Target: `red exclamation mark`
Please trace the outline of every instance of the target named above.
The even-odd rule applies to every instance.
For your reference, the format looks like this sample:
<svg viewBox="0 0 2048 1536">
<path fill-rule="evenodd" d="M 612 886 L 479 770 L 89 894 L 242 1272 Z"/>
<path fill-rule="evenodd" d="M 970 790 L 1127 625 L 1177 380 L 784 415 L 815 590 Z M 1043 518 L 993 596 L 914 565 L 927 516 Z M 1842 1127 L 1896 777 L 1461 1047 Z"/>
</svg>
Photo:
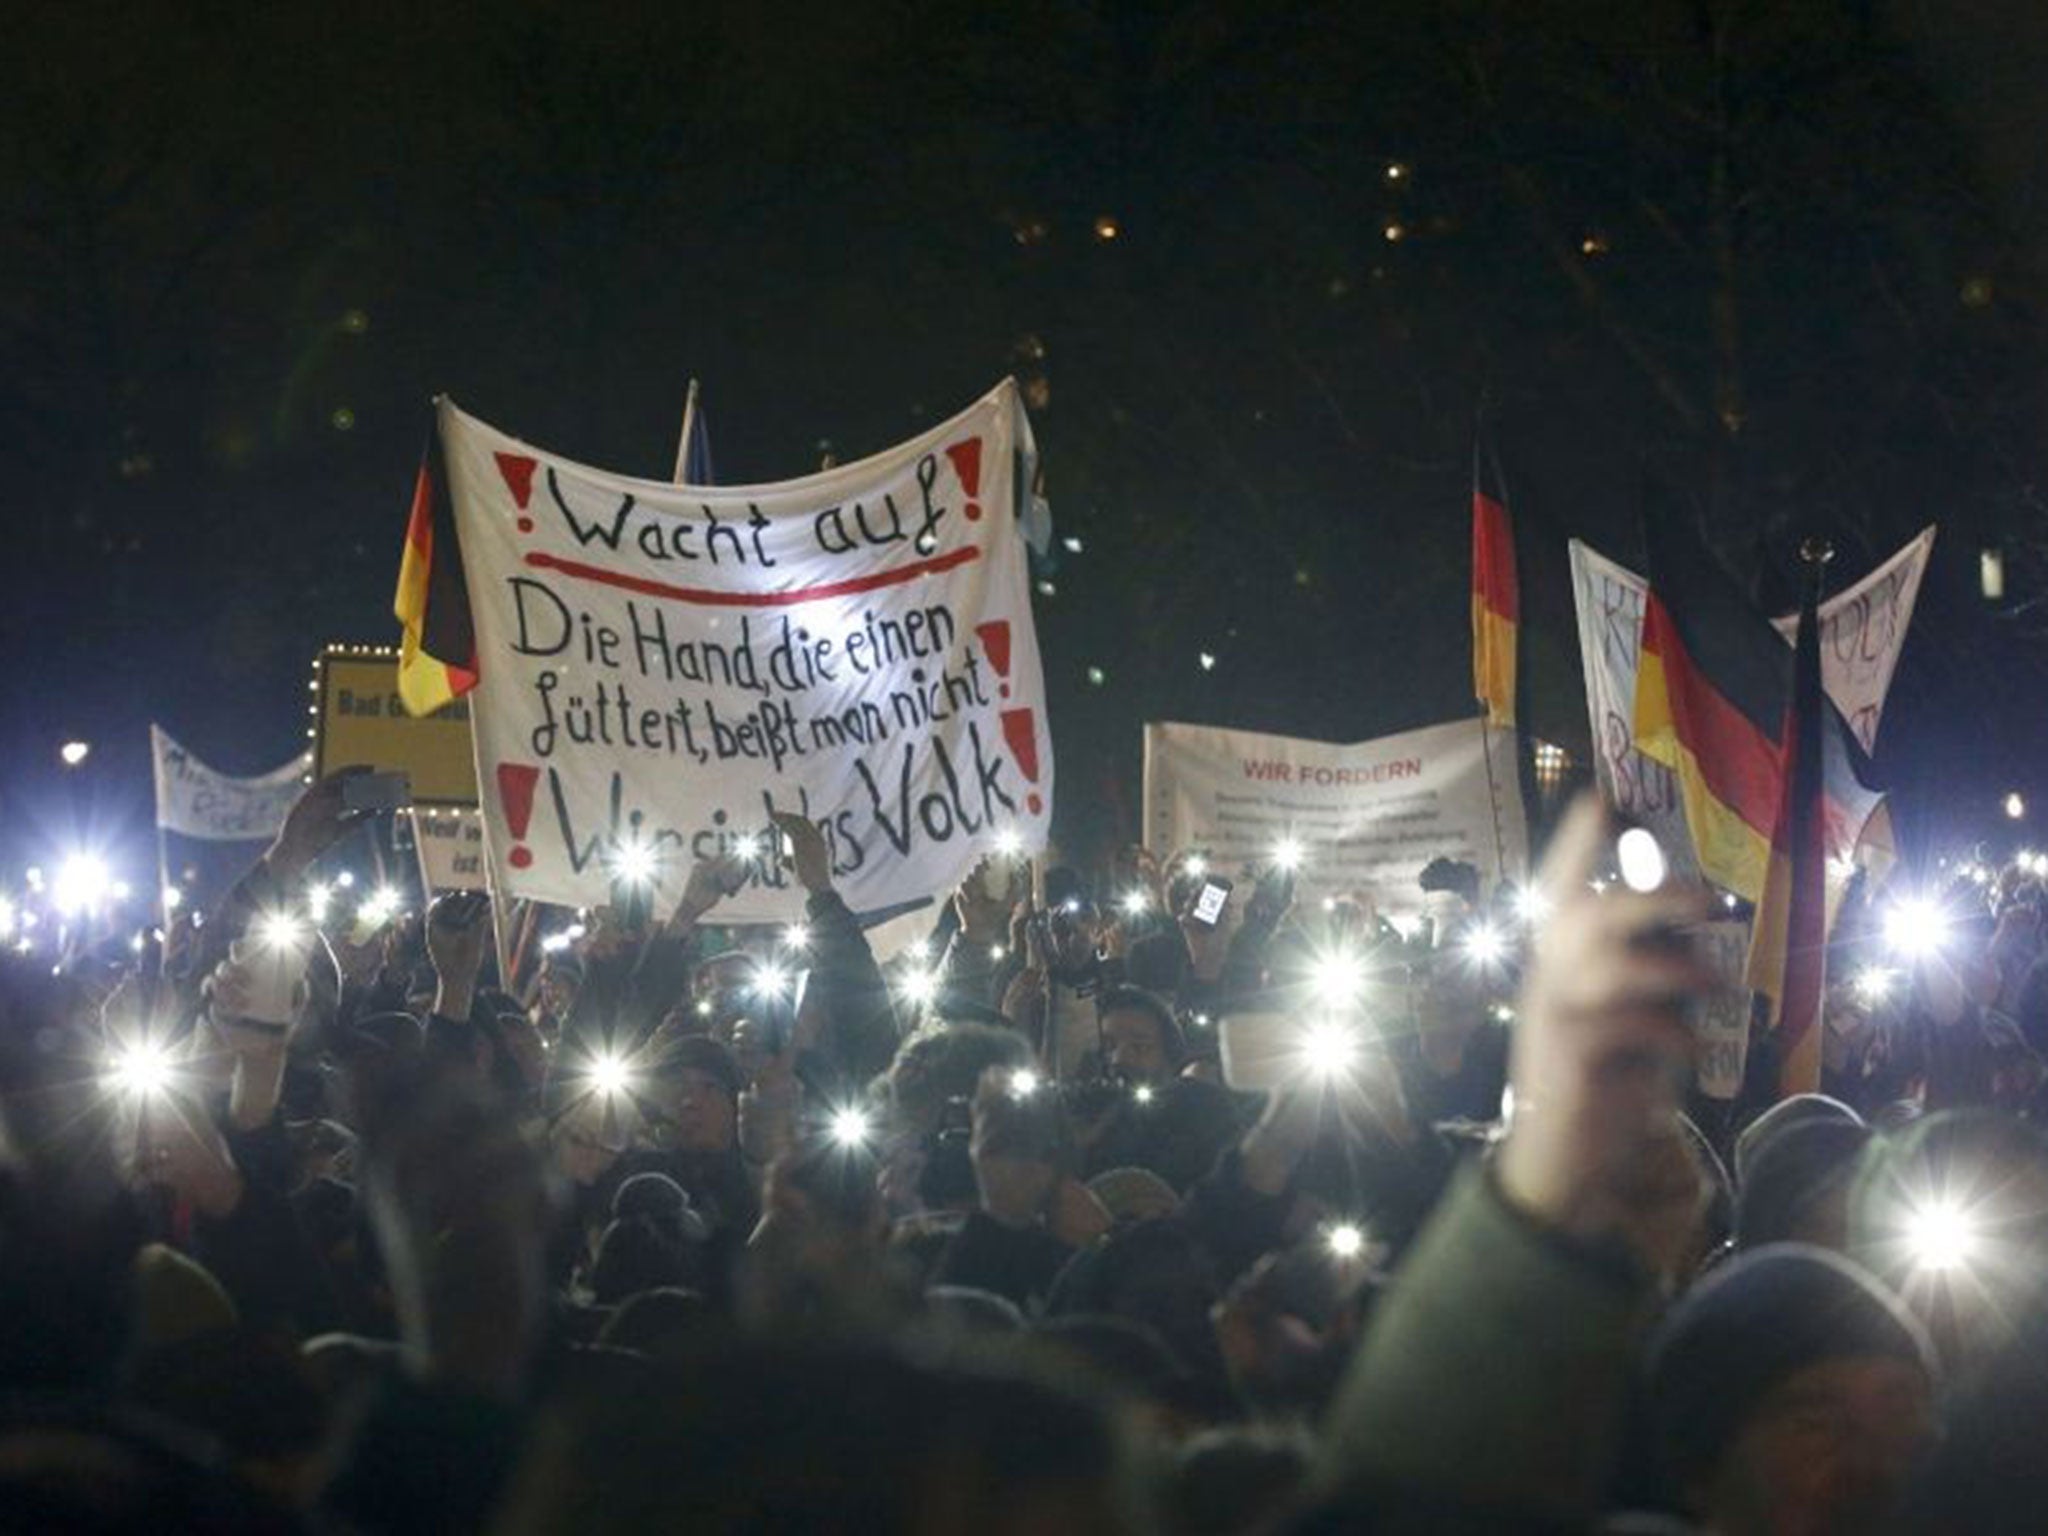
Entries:
<svg viewBox="0 0 2048 1536">
<path fill-rule="evenodd" d="M 524 840 L 530 822 L 539 770 L 535 766 L 513 763 L 500 763 L 495 770 L 508 831 L 515 840 Z M 508 855 L 508 861 L 514 868 L 525 869 L 532 863 L 532 853 L 522 842 L 515 842 Z"/>
<path fill-rule="evenodd" d="M 1000 716 L 1005 739 L 1021 771 L 1029 781 L 1036 783 L 1040 776 L 1034 711 L 1027 708 L 1004 710 Z M 1035 790 L 1028 795 L 1027 804 L 1030 814 L 1037 815 L 1043 812 L 1043 798 Z"/>
<path fill-rule="evenodd" d="M 960 483 L 969 499 L 964 509 L 968 521 L 978 521 L 983 512 L 977 501 L 981 473 L 982 441 L 979 437 L 947 447 L 944 451 L 952 463 Z"/>
<path fill-rule="evenodd" d="M 1000 697 L 1010 698 L 1011 690 L 1008 680 L 1011 654 L 1011 629 L 1008 621 L 991 621 L 976 626 L 976 632 L 1000 681 Z"/>
<path fill-rule="evenodd" d="M 527 456 L 498 452 L 494 455 L 499 470 L 521 513 L 517 526 L 521 532 L 532 532 L 534 525 L 532 518 L 525 515 L 530 501 L 533 476 L 537 467 L 535 459 Z"/>
</svg>

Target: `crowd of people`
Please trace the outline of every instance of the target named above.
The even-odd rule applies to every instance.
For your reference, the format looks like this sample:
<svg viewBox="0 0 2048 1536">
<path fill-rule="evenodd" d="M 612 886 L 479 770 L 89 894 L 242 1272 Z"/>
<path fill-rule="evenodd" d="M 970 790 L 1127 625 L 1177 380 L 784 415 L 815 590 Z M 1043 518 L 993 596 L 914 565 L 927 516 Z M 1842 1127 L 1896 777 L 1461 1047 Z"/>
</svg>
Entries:
<svg viewBox="0 0 2048 1536">
<path fill-rule="evenodd" d="M 1472 868 L 1437 860 L 1417 891 L 1300 900 L 1288 859 L 1215 879 L 1202 851 L 1129 849 L 1098 874 L 995 857 L 932 915 L 927 936 L 878 962 L 808 822 L 783 817 L 772 840 L 806 897 L 804 921 L 778 930 L 722 930 L 719 906 L 751 873 L 732 856 L 689 868 L 672 911 L 629 899 L 538 936 L 507 975 L 486 898 L 455 893 L 377 922 L 308 896 L 354 823 L 339 774 L 310 788 L 264 857 L 207 913 L 185 912 L 158 941 L 7 958 L 0 987 L 0 1530 L 712 1531 L 2031 1530 L 2048 1487 L 2032 1444 L 2048 1394 L 2048 860 L 1973 864 L 1918 901 L 1890 886 L 1848 893 L 1831 962 L 1823 1093 L 1776 1096 L 1764 1037 L 1737 1101 L 1703 1098 L 1693 1078 L 1691 1015 L 1725 983 L 1692 942 L 1721 902 L 1683 883 L 1613 880 L 1616 828 L 1592 799 L 1570 806 L 1521 890 L 1484 890 Z"/>
</svg>

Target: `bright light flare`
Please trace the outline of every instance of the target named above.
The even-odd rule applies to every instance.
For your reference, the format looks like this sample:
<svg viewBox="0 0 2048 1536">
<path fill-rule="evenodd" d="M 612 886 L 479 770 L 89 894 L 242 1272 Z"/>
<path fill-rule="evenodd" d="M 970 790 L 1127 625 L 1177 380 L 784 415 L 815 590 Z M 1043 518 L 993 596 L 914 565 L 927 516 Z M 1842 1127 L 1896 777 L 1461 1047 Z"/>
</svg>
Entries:
<svg viewBox="0 0 2048 1536">
<path fill-rule="evenodd" d="M 790 925 L 784 929 L 781 939 L 783 946 L 787 949 L 795 951 L 807 950 L 811 941 L 810 931 L 806 925 L 799 923 Z"/>
<path fill-rule="evenodd" d="M 1966 1265 L 1976 1254 L 1979 1247 L 1977 1224 L 1967 1210 L 1949 1200 L 1935 1200 L 1914 1210 L 1907 1218 L 1905 1233 L 1916 1265 L 1923 1270 L 1946 1271 Z"/>
<path fill-rule="evenodd" d="M 1289 873 L 1297 871 L 1305 861 L 1305 849 L 1298 838 L 1288 837 L 1280 840 L 1273 849 L 1272 860 L 1276 868 Z"/>
<path fill-rule="evenodd" d="M 937 978 L 931 971 L 919 969 L 907 971 L 899 978 L 898 987 L 906 1000 L 921 1006 L 932 1001 L 938 993 L 939 983 Z"/>
<path fill-rule="evenodd" d="M 70 740 L 62 744 L 59 750 L 60 761 L 67 767 L 77 767 L 86 761 L 92 750 L 90 743 L 80 740 Z"/>
<path fill-rule="evenodd" d="M 105 862 L 92 854 L 77 854 L 67 858 L 59 868 L 51 887 L 51 903 L 60 914 L 68 917 L 97 912 L 112 895 L 112 883 Z"/>
<path fill-rule="evenodd" d="M 1526 926 L 1535 927 L 1547 918 L 1553 909 L 1553 904 L 1548 896 L 1537 885 L 1529 884 L 1517 888 L 1513 893 L 1512 906 L 1517 920 Z"/>
<path fill-rule="evenodd" d="M 761 858 L 763 851 L 763 841 L 757 834 L 743 834 L 735 839 L 731 851 L 734 857 L 744 862 L 754 862 Z"/>
<path fill-rule="evenodd" d="M 2004 813 L 2010 820 L 2022 820 L 2026 814 L 2026 803 L 2024 798 L 2017 790 L 2007 794 L 2003 802 Z"/>
<path fill-rule="evenodd" d="M 567 949 L 572 942 L 567 932 L 558 932 L 544 937 L 540 943 L 543 954 L 557 954 Z"/>
<path fill-rule="evenodd" d="M 1029 1098 L 1036 1094 L 1043 1085 L 1039 1073 L 1029 1068 L 1021 1068 L 1012 1072 L 1009 1081 L 1009 1091 L 1013 1097 L 1020 1099 Z"/>
<path fill-rule="evenodd" d="M 755 996 L 774 1001 L 781 1001 L 787 996 L 792 983 L 791 975 L 782 968 L 770 965 L 760 967 L 756 970 L 751 989 Z"/>
<path fill-rule="evenodd" d="M 1014 859 L 1020 856 L 1024 849 L 1024 840 L 1022 834 L 1013 828 L 1000 831 L 994 839 L 994 848 L 997 855 L 1005 859 Z"/>
<path fill-rule="evenodd" d="M 288 913 L 274 912 L 259 916 L 256 925 L 256 937 L 263 947 L 275 952 L 295 949 L 304 941 L 305 933 L 298 919 Z"/>
<path fill-rule="evenodd" d="M 184 898 L 184 891 L 178 885 L 165 885 L 162 890 L 161 899 L 163 907 L 166 912 L 174 912 L 182 905 Z"/>
<path fill-rule="evenodd" d="M 121 1048 L 114 1055 L 107 1075 L 111 1086 L 127 1095 L 140 1098 L 164 1092 L 171 1086 L 173 1071 L 172 1057 L 166 1047 L 150 1042 L 142 1042 Z"/>
<path fill-rule="evenodd" d="M 1208 860 L 1200 854 L 1193 854 L 1184 859 L 1182 866 L 1185 873 L 1190 876 L 1199 878 L 1207 874 L 1209 866 Z"/>
<path fill-rule="evenodd" d="M 1881 965 L 1869 965 L 1862 968 L 1852 980 L 1852 988 L 1859 1001 L 1868 1007 L 1883 1003 L 1892 995 L 1898 980 L 1897 972 Z"/>
<path fill-rule="evenodd" d="M 865 1146 L 871 1138 L 873 1128 L 868 1114 L 858 1107 L 847 1106 L 832 1112 L 829 1124 L 829 1133 L 835 1145 L 849 1150 Z"/>
<path fill-rule="evenodd" d="M 1141 1083 L 1133 1086 L 1132 1095 L 1133 1101 L 1140 1106 L 1152 1104 L 1156 1096 L 1156 1090 L 1149 1084 Z"/>
<path fill-rule="evenodd" d="M 369 927 L 380 927 L 398 914 L 402 901 L 400 893 L 393 887 L 383 886 L 376 889 L 358 908 L 358 919 Z"/>
<path fill-rule="evenodd" d="M 1142 890 L 1134 890 L 1125 894 L 1119 901 L 1120 910 L 1127 916 L 1135 918 L 1144 915 L 1150 908 L 1150 896 Z"/>
<path fill-rule="evenodd" d="M 1927 897 L 1908 897 L 1898 901 L 1885 913 L 1882 926 L 1885 943 L 1902 956 L 1916 960 L 1939 952 L 1947 939 L 1949 920 L 1939 904 Z"/>
<path fill-rule="evenodd" d="M 307 888 L 306 898 L 308 914 L 314 922 L 321 922 L 326 918 L 332 899 L 332 890 L 324 884 L 313 884 Z"/>
<path fill-rule="evenodd" d="M 1302 1059 L 1309 1072 L 1318 1078 L 1327 1079 L 1338 1076 L 1348 1071 L 1357 1059 L 1358 1044 L 1351 1030 L 1335 1025 L 1324 1024 L 1312 1027 L 1303 1039 Z"/>
<path fill-rule="evenodd" d="M 607 861 L 607 869 L 613 879 L 630 886 L 653 884 L 657 873 L 658 861 L 655 849 L 646 843 L 635 840 L 618 842 Z"/>
<path fill-rule="evenodd" d="M 1365 1247 L 1365 1237 L 1361 1228 L 1354 1223 L 1340 1222 L 1329 1227 L 1325 1234 L 1325 1244 L 1331 1256 L 1344 1260 L 1355 1259 L 1361 1255 Z"/>
<path fill-rule="evenodd" d="M 1500 965 L 1506 958 L 1508 946 L 1503 936 L 1489 924 L 1475 924 L 1465 935 L 1462 946 L 1465 957 L 1476 967 L 1487 969 Z"/>
<path fill-rule="evenodd" d="M 1318 958 L 1313 964 L 1311 979 L 1316 998 L 1328 1007 L 1343 1008 L 1356 1003 L 1365 989 L 1365 977 L 1362 965 L 1356 957 L 1347 953 L 1333 953 Z"/>
<path fill-rule="evenodd" d="M 593 1090 L 603 1097 L 612 1098 L 627 1093 L 632 1085 L 632 1073 L 624 1059 L 612 1054 L 604 1054 L 595 1058 L 591 1065 L 589 1077 Z"/>
</svg>

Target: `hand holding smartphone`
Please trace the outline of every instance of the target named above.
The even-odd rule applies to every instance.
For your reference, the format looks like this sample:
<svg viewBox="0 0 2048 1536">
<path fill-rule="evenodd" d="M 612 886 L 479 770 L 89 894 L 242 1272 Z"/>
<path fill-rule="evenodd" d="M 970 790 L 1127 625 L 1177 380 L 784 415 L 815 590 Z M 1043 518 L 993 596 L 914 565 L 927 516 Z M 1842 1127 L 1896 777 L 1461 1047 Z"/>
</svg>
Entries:
<svg viewBox="0 0 2048 1536">
<path fill-rule="evenodd" d="M 1222 920 L 1233 887 L 1230 881 L 1211 876 L 1205 879 L 1188 914 L 1190 921 L 1213 929 Z"/>
</svg>

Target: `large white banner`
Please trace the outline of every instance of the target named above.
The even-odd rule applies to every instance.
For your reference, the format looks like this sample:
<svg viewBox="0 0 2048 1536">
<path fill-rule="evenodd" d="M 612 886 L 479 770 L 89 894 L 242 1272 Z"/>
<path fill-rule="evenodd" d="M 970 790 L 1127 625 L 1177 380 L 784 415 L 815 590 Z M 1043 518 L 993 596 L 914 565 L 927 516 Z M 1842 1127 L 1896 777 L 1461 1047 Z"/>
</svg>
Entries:
<svg viewBox="0 0 2048 1536">
<path fill-rule="evenodd" d="M 304 789 L 307 760 L 302 756 L 268 773 L 248 778 L 227 775 L 207 766 L 155 724 L 151 726 L 157 825 L 163 831 L 208 841 L 249 841 L 273 838 L 283 824 L 287 813 Z"/>
<path fill-rule="evenodd" d="M 1305 853 L 1299 883 L 1302 893 L 1319 897 L 1366 890 L 1390 913 L 1412 912 L 1423 905 L 1417 875 L 1438 855 L 1475 864 L 1486 886 L 1525 874 L 1526 838 L 1516 780 L 1513 732 L 1487 731 L 1478 717 L 1348 746 L 1224 728 L 1156 722 L 1145 726 L 1145 821 L 1148 843 L 1162 853 L 1201 848 L 1229 876 L 1245 865 L 1268 865 L 1281 842 L 1295 840 Z"/>
<path fill-rule="evenodd" d="M 1874 751 L 1881 715 L 1937 531 L 1932 524 L 1864 580 L 1820 605 L 1823 688 L 1867 753 Z M 1797 613 L 1772 621 L 1788 644 L 1796 643 Z"/>
<path fill-rule="evenodd" d="M 1671 770 L 1638 752 L 1634 743 L 1633 714 L 1647 586 L 1645 579 L 1604 557 L 1576 539 L 1569 545 L 1597 786 L 1610 805 L 1657 836 L 1677 874 L 1690 879 L 1698 875 L 1677 781 Z"/>
<path fill-rule="evenodd" d="M 949 892 L 1005 834 L 1039 848 L 1052 812 L 1053 769 L 1017 496 L 1031 481 L 1033 442 L 1015 387 L 1007 381 L 957 417 L 877 457 L 798 480 L 745 487 L 677 487 L 580 466 L 508 437 L 443 401 L 440 424 L 482 670 L 471 714 L 494 890 L 577 907 L 609 901 L 617 849 L 641 845 L 656 853 L 656 910 L 674 903 L 694 859 L 743 849 L 767 832 L 770 811 L 800 812 L 824 831 L 838 888 L 858 913 Z M 803 902 L 792 877 L 765 861 L 719 913 L 728 922 L 789 921 Z"/>
</svg>

